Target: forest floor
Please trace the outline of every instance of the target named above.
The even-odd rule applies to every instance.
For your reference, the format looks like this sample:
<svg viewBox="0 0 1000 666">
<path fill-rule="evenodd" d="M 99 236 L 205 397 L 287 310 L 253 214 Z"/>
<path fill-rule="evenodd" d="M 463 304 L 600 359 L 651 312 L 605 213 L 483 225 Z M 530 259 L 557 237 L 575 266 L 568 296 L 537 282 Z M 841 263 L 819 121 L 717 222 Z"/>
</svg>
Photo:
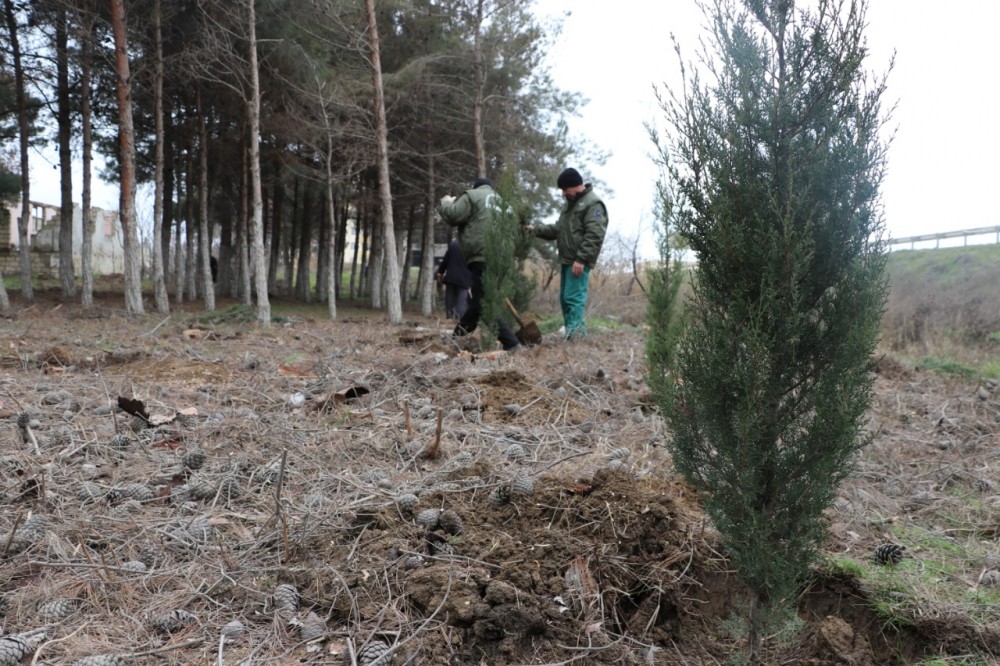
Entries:
<svg viewBox="0 0 1000 666">
<path fill-rule="evenodd" d="M 84 657 L 117 654 L 128 664 L 739 664 L 746 648 L 742 626 L 746 595 L 694 493 L 675 473 L 666 445 L 668 436 L 644 382 L 644 335 L 640 328 L 593 329 L 588 339 L 566 343 L 547 336 L 540 346 L 515 354 L 475 352 L 470 339 L 457 346 L 445 321 L 408 314 L 404 326 L 388 326 L 380 312 L 344 308 L 336 322 L 325 321 L 323 308 L 293 310 L 266 330 L 254 326 L 252 312 L 223 302 L 214 314 L 191 310 L 128 320 L 115 296 L 87 310 L 44 295 L 0 325 L 0 623 L 4 634 L 29 634 L 23 663 L 69 665 Z M 870 426 L 878 431 L 829 513 L 830 538 L 794 616 L 768 635 L 765 661 L 776 664 L 996 663 L 1000 650 L 1000 448 L 1000 396 L 987 381 L 954 380 L 884 357 L 880 362 Z M 888 541 L 905 546 L 906 557 L 896 567 L 875 564 L 872 551 Z"/>
</svg>

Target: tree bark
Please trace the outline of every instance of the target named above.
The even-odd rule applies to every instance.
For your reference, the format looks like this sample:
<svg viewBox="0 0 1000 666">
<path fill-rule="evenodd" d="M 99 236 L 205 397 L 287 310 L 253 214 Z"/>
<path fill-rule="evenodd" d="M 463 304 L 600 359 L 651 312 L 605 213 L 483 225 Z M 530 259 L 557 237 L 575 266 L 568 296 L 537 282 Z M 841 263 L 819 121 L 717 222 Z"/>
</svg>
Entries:
<svg viewBox="0 0 1000 666">
<path fill-rule="evenodd" d="M 252 275 L 250 257 L 250 242 L 249 237 L 251 233 L 249 215 L 250 202 L 249 169 L 248 150 L 240 150 L 240 168 L 241 172 L 240 195 L 240 212 L 239 231 L 237 244 L 239 256 L 240 287 L 242 294 L 242 303 L 248 306 L 252 305 L 253 286 L 251 281 Z M 244 124 L 241 134 L 241 140 L 246 138 L 247 132 Z"/>
<path fill-rule="evenodd" d="M 298 230 L 298 258 L 295 289 L 296 295 L 306 303 L 311 303 L 310 277 L 311 273 L 311 221 L 314 215 L 312 189 L 307 181 L 302 187 L 303 204 L 299 222 L 296 226 Z"/>
<path fill-rule="evenodd" d="M 474 41 L 474 66 L 475 94 L 473 108 L 473 132 L 478 174 L 479 177 L 486 177 L 487 164 L 486 155 L 483 121 L 484 112 L 485 68 L 482 43 L 482 28 L 484 17 L 484 0 L 476 0 L 476 19 Z"/>
<path fill-rule="evenodd" d="M 329 230 L 327 238 L 327 252 L 328 256 L 327 271 L 327 285 L 328 314 L 331 321 L 336 320 L 337 316 L 337 282 L 338 264 L 336 252 L 337 230 L 337 221 L 335 209 L 334 184 L 332 164 L 334 149 L 332 137 L 328 135 L 328 143 L 326 155 L 326 199 L 329 222 Z"/>
<path fill-rule="evenodd" d="M 126 313 L 130 315 L 143 314 L 139 246 L 135 206 L 136 174 L 134 132 L 131 93 L 130 67 L 128 59 L 128 42 L 126 28 L 124 0 L 109 0 L 115 47 L 116 86 L 119 122 L 120 202 L 120 216 L 123 233 L 124 255 L 124 283 Z"/>
<path fill-rule="evenodd" d="M 154 191 L 154 228 L 152 238 L 154 301 L 156 309 L 161 314 L 169 313 L 169 302 L 164 275 L 165 259 L 163 238 L 164 214 L 164 190 L 165 142 L 163 100 L 164 65 L 163 60 L 161 17 L 161 0 L 154 0 L 154 62 L 153 98 L 155 121 L 155 160 Z"/>
<path fill-rule="evenodd" d="M 201 282 L 203 289 L 203 298 L 205 310 L 210 312 L 215 310 L 215 288 L 211 271 L 211 233 L 208 215 L 209 206 L 208 175 L 208 137 L 206 115 L 202 102 L 201 87 L 199 86 L 197 92 L 198 121 L 199 125 L 199 249 Z"/>
<path fill-rule="evenodd" d="M 389 322 L 393 324 L 402 323 L 402 311 L 399 290 L 399 267 L 396 260 L 396 254 L 389 167 L 387 128 L 381 67 L 379 39 L 374 6 L 374 0 L 365 0 L 368 23 L 368 30 L 371 53 L 371 65 L 374 88 L 375 122 L 379 177 L 379 193 L 383 230 L 384 258 L 386 265 L 385 289 Z M 374 292 L 372 298 L 375 303 Z"/>
<path fill-rule="evenodd" d="M 422 257 L 420 275 L 418 286 L 420 297 L 422 316 L 429 316 L 433 313 L 434 305 L 434 208 L 435 188 L 435 162 L 432 142 L 428 144 L 428 173 L 424 220 L 422 238 Z"/>
<path fill-rule="evenodd" d="M 84 19 L 81 37 L 81 78 L 80 82 L 81 108 L 82 170 L 81 212 L 82 220 L 81 268 L 82 278 L 81 306 L 88 308 L 93 305 L 93 288 L 92 247 L 95 224 L 91 212 L 92 184 L 92 148 L 93 144 L 91 108 L 91 82 L 93 51 L 93 39 L 94 21 L 88 17 Z"/>
<path fill-rule="evenodd" d="M 4 7 L 15 77 L 15 92 L 18 117 L 21 180 L 21 214 L 18 229 L 21 284 L 21 296 L 28 301 L 33 299 L 31 276 L 29 236 L 32 208 L 30 197 L 29 150 L 29 121 L 27 113 L 24 70 L 18 35 L 18 27 L 12 0 L 5 0 Z"/>
<path fill-rule="evenodd" d="M 253 256 L 258 303 L 257 312 L 257 322 L 262 327 L 270 327 L 271 316 L 267 284 L 266 258 L 264 253 L 263 232 L 263 209 L 260 166 L 260 90 L 255 23 L 256 19 L 254 0 L 247 0 L 250 69 L 251 81 L 251 98 L 248 108 L 248 114 L 250 141 L 250 163 L 253 198 L 252 206 L 253 214 Z"/>
<path fill-rule="evenodd" d="M 69 82 L 69 66 L 67 20 L 67 12 L 65 6 L 59 6 L 55 17 L 56 27 L 57 104 L 58 147 L 60 171 L 60 218 L 59 241 L 59 271 L 62 297 L 71 298 L 75 295 L 75 275 L 73 255 L 73 205 L 71 137 L 72 133 Z"/>
</svg>

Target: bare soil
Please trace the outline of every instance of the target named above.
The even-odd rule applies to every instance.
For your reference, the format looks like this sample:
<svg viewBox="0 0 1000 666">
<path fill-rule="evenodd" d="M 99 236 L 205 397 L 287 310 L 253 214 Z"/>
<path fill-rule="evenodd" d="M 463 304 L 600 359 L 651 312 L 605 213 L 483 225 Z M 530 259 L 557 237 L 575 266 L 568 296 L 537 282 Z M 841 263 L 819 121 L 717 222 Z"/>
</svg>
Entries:
<svg viewBox="0 0 1000 666">
<path fill-rule="evenodd" d="M 4 634 L 35 632 L 22 663 L 71 664 L 87 656 L 116 654 L 129 664 L 738 664 L 744 635 L 730 629 L 743 608 L 744 591 L 693 491 L 674 472 L 666 445 L 668 435 L 644 384 L 644 339 L 641 329 L 594 330 L 589 338 L 568 343 L 551 340 L 515 355 L 478 352 L 474 341 L 453 342 L 446 322 L 409 315 L 405 326 L 388 326 L 379 312 L 344 308 L 337 322 L 300 310 L 265 330 L 253 325 L 252 315 L 223 303 L 214 315 L 191 311 L 128 320 L 114 296 L 87 310 L 45 295 L 0 325 L 0 621 Z M 938 654 L 989 664 L 1000 651 L 1000 614 L 991 609 L 987 573 L 999 563 L 998 395 L 977 396 L 977 382 L 949 380 L 883 358 L 870 422 L 878 433 L 831 511 L 827 558 L 801 595 L 796 632 L 768 639 L 769 664 L 910 664 Z M 908 559 L 892 577 L 930 572 L 957 593 L 952 597 L 907 598 L 890 614 L 864 572 L 882 575 L 870 554 L 885 542 L 906 542 Z M 961 552 L 944 567 L 938 557 L 941 542 Z M 858 570 L 829 563 L 856 561 Z"/>
</svg>

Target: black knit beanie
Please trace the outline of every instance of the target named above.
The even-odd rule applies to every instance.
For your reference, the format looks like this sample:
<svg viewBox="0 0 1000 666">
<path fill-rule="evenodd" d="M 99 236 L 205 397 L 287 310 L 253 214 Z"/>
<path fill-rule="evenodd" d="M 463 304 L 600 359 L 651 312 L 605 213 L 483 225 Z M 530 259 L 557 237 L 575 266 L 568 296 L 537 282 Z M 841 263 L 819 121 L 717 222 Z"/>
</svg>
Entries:
<svg viewBox="0 0 1000 666">
<path fill-rule="evenodd" d="M 565 189 L 578 186 L 583 184 L 583 180 L 578 171 L 573 168 L 567 168 L 560 173 L 557 180 L 557 187 L 562 190 Z"/>
<path fill-rule="evenodd" d="M 491 186 L 491 181 L 487 178 L 482 178 L 480 177 L 475 180 L 473 185 L 473 189 L 477 188 L 484 185 Z"/>
</svg>

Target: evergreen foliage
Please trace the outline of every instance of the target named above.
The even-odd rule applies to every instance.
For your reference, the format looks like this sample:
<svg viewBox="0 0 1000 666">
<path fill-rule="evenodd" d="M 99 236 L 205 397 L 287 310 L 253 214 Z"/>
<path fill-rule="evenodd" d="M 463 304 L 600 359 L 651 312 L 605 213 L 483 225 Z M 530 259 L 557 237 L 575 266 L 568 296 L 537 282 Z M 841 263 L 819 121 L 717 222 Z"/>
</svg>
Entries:
<svg viewBox="0 0 1000 666">
<path fill-rule="evenodd" d="M 865 57 L 865 3 L 818 0 L 813 9 L 798 9 L 788 0 L 718 0 L 711 8 L 713 58 L 702 62 L 712 81 L 704 84 L 696 74 L 685 81 L 685 90 L 662 104 L 670 125 L 670 216 L 699 260 L 691 300 L 685 307 L 685 327 L 673 354 L 650 355 L 652 374 L 672 377 L 656 386 L 672 432 L 671 448 L 677 468 L 704 493 L 704 503 L 736 567 L 750 589 L 750 661 L 759 663 L 766 610 L 787 599 L 804 577 L 825 534 L 824 509 L 830 506 L 839 482 L 849 474 L 854 455 L 869 441 L 864 418 L 872 393 L 871 363 L 886 295 L 884 228 L 879 193 L 884 171 L 886 146 L 879 133 L 886 119 L 880 103 L 886 79 L 870 79 L 862 67 Z"/>
<path fill-rule="evenodd" d="M 647 321 L 650 325 L 646 343 L 646 350 L 648 370 L 647 381 L 654 394 L 663 395 L 669 388 L 673 358 L 679 336 L 683 328 L 683 304 L 680 297 L 680 290 L 684 280 L 684 268 L 679 247 L 681 238 L 676 234 L 675 224 L 672 220 L 674 208 L 666 181 L 662 179 L 657 188 L 658 198 L 656 210 L 660 226 L 658 230 L 658 241 L 661 264 L 648 271 L 649 286 L 648 291 Z"/>
<path fill-rule="evenodd" d="M 21 191 L 21 179 L 20 174 L 14 173 L 6 169 L 4 166 L 0 165 L 0 202 L 16 202 L 19 198 Z"/>
<path fill-rule="evenodd" d="M 494 341 L 498 333 L 497 317 L 510 318 L 504 300 L 509 298 L 516 308 L 523 309 L 529 305 L 534 295 L 536 285 L 524 271 L 524 264 L 532 245 L 532 237 L 521 230 L 523 212 L 517 209 L 518 193 L 512 178 L 508 173 L 497 186 L 498 193 L 493 202 L 495 213 L 492 225 L 487 229 L 485 249 L 486 265 L 483 276 L 484 290 L 482 324 L 491 334 L 481 339 Z"/>
</svg>

